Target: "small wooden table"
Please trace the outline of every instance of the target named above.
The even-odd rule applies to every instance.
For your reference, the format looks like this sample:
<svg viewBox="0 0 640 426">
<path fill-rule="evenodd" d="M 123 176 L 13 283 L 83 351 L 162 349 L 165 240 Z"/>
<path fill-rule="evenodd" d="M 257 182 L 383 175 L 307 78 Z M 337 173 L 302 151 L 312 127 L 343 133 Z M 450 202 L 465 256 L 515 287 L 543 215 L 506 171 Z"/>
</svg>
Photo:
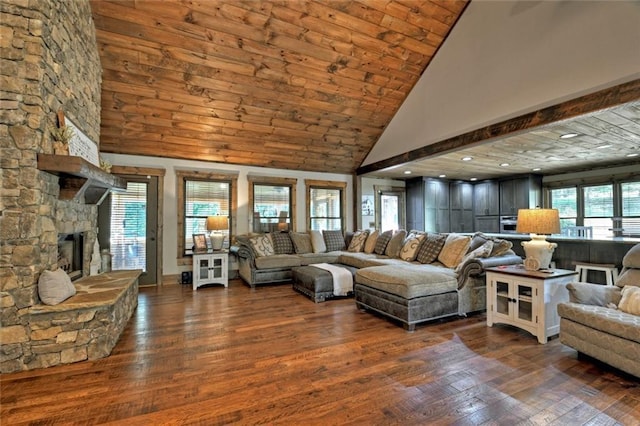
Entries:
<svg viewBox="0 0 640 426">
<path fill-rule="evenodd" d="M 558 304 L 569 300 L 566 284 L 576 280 L 578 273 L 570 270 L 552 269 L 533 271 L 527 271 L 521 264 L 486 268 L 487 292 L 487 326 L 491 327 L 495 323 L 502 323 L 511 325 L 527 331 L 536 336 L 541 344 L 545 344 L 549 337 L 559 333 L 559 317 L 556 310 Z"/>
</svg>

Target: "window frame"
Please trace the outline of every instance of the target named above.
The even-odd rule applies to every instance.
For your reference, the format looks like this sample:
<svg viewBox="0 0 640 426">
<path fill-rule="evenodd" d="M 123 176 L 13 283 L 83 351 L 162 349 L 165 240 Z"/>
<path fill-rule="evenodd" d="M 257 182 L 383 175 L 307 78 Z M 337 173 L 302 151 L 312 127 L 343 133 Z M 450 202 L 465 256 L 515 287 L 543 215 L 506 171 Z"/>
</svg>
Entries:
<svg viewBox="0 0 640 426">
<path fill-rule="evenodd" d="M 305 200 L 306 202 L 306 222 L 308 231 L 312 229 L 311 224 L 312 219 L 311 212 L 311 189 L 319 189 L 340 190 L 340 223 L 341 221 L 340 231 L 344 234 L 346 230 L 346 197 L 347 183 L 338 181 L 309 180 L 305 180 L 306 194 Z"/>
<path fill-rule="evenodd" d="M 229 210 L 229 244 L 231 244 L 236 234 L 237 202 L 238 172 L 223 172 L 217 171 L 205 172 L 189 170 L 176 170 L 177 218 L 177 253 L 178 265 L 184 265 L 191 264 L 192 260 L 192 255 L 191 250 L 185 247 L 185 220 L 186 214 L 185 195 L 186 181 L 192 181 L 224 182 L 229 184 L 229 195 L 230 199 Z"/>
<path fill-rule="evenodd" d="M 249 229 L 254 230 L 254 203 L 255 197 L 254 193 L 255 185 L 276 186 L 288 187 L 290 200 L 289 201 L 290 214 L 289 219 L 289 231 L 296 231 L 297 228 L 296 223 L 296 197 L 297 178 L 284 178 L 268 176 L 247 176 L 248 186 L 248 193 L 249 223 Z"/>
</svg>

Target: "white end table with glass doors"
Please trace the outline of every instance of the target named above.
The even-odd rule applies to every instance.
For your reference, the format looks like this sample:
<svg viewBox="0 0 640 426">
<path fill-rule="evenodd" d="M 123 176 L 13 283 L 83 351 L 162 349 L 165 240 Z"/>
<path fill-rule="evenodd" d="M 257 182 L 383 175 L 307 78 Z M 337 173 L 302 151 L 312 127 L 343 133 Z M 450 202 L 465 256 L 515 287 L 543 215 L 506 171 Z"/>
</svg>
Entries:
<svg viewBox="0 0 640 426">
<path fill-rule="evenodd" d="M 221 284 L 228 288 L 228 251 L 224 250 L 215 251 L 210 250 L 199 252 L 193 252 L 193 274 L 192 281 L 194 290 L 201 286 L 211 284 Z"/>
</svg>

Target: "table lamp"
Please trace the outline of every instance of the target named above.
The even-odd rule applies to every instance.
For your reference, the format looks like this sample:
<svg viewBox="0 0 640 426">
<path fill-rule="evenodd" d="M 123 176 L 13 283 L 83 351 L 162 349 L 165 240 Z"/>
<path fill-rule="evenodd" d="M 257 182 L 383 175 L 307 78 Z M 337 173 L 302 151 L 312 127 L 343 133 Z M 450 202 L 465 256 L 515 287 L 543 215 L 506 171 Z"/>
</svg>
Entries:
<svg viewBox="0 0 640 426">
<path fill-rule="evenodd" d="M 279 223 L 278 222 L 277 227 L 280 232 L 287 232 L 288 230 L 288 223 L 284 222 L 286 223 Z"/>
<path fill-rule="evenodd" d="M 206 223 L 206 227 L 208 231 L 211 231 L 210 236 L 211 245 L 213 250 L 221 250 L 224 244 L 225 234 L 219 231 L 228 230 L 228 217 L 224 216 L 208 216 Z"/>
<path fill-rule="evenodd" d="M 557 209 L 538 209 L 519 209 L 517 219 L 516 232 L 521 233 L 530 233 L 531 241 L 524 241 L 521 243 L 524 249 L 526 256 L 524 263 L 525 269 L 532 271 L 549 268 L 552 256 L 557 244 L 546 241 L 546 235 L 560 233 L 559 213 Z"/>
</svg>

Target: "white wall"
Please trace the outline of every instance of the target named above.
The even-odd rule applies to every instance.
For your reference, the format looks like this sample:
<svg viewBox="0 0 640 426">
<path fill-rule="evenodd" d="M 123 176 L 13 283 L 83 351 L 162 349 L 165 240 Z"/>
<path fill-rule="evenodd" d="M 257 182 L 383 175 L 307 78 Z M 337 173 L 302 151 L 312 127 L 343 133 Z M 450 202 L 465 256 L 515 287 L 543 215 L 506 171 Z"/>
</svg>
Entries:
<svg viewBox="0 0 640 426">
<path fill-rule="evenodd" d="M 495 123 L 619 84 L 640 78 L 640 1 L 493 1 L 473 0 L 469 5 L 401 107 L 363 163 L 365 165 L 379 161 Z"/>
<path fill-rule="evenodd" d="M 101 153 L 102 157 L 114 165 L 123 166 L 164 168 L 166 172 L 164 179 L 164 192 L 163 215 L 164 230 L 163 241 L 163 275 L 176 275 L 190 267 L 177 266 L 177 194 L 176 169 L 185 170 L 212 171 L 239 172 L 238 187 L 237 234 L 243 234 L 249 231 L 251 217 L 248 202 L 249 187 L 247 175 L 298 178 L 296 193 L 296 226 L 298 231 L 306 231 L 306 194 L 305 179 L 346 182 L 347 216 L 346 230 L 353 230 L 355 221 L 352 216 L 353 194 L 353 179 L 351 175 L 311 172 L 305 172 L 277 169 L 241 166 L 229 164 L 150 157 Z"/>
</svg>

